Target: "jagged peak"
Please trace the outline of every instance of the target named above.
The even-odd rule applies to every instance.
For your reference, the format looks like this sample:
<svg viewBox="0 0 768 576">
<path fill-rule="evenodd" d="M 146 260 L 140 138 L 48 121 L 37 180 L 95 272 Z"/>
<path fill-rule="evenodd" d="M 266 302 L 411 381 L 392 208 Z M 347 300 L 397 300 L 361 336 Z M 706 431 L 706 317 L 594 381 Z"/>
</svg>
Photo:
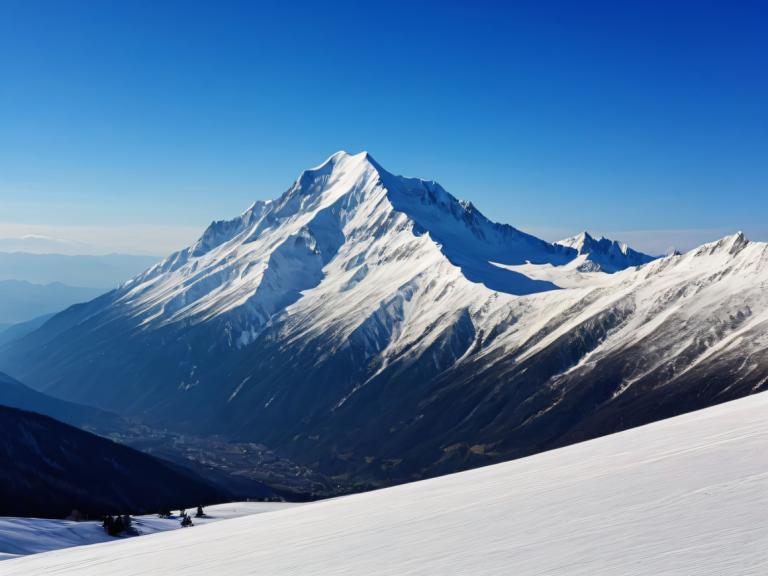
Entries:
<svg viewBox="0 0 768 576">
<path fill-rule="evenodd" d="M 287 199 L 298 194 L 305 196 L 321 189 L 334 180 L 351 174 L 358 177 L 380 179 L 383 169 L 373 159 L 367 151 L 351 154 L 342 149 L 330 156 L 323 162 L 315 167 L 303 170 L 293 184 L 278 201 L 283 202 Z"/>
<path fill-rule="evenodd" d="M 329 167 L 334 167 L 341 162 L 352 161 L 368 161 L 373 160 L 369 153 L 367 151 L 363 151 L 356 153 L 350 153 L 345 150 L 340 150 L 329 156 L 325 161 L 315 167 L 304 171 L 319 171 Z"/>
<path fill-rule="evenodd" d="M 694 257 L 703 255 L 712 254 L 719 252 L 726 252 L 732 255 L 739 253 L 743 249 L 750 243 L 743 231 L 738 230 L 735 234 L 728 235 L 715 241 L 704 244 L 692 251 Z"/>
<path fill-rule="evenodd" d="M 352 176 L 359 183 L 371 182 L 382 185 L 395 208 L 408 212 L 407 206 L 412 199 L 422 206 L 432 206 L 453 217 L 469 226 L 485 225 L 511 229 L 509 225 L 495 224 L 484 216 L 471 202 L 458 199 L 448 192 L 436 181 L 398 175 L 390 172 L 381 166 L 367 150 L 352 154 L 343 149 L 329 156 L 322 164 L 303 172 L 293 185 L 277 202 L 286 204 L 297 195 L 310 196 L 314 193 L 321 192 L 337 178 Z"/>
<path fill-rule="evenodd" d="M 623 254 L 627 255 L 631 252 L 635 252 L 626 242 L 610 239 L 602 235 L 598 238 L 585 230 L 576 235 L 556 242 L 556 244 L 571 247 L 576 249 L 581 253 L 587 253 L 593 250 L 598 250 L 603 251 L 611 249 L 618 250 Z"/>
<path fill-rule="evenodd" d="M 587 231 L 585 230 L 575 235 L 558 241 L 554 243 L 556 244 L 576 249 L 581 254 L 584 250 L 589 248 L 595 240 L 593 236 Z"/>
<path fill-rule="evenodd" d="M 315 222 L 325 232 L 343 237 L 345 223 L 354 221 L 359 233 L 371 223 L 370 232 L 384 234 L 375 222 L 385 222 L 396 231 L 410 228 L 417 237 L 426 233 L 448 260 L 461 268 L 470 280 L 485 283 L 486 277 L 491 278 L 494 289 L 504 290 L 507 283 L 498 278 L 507 273 L 499 272 L 489 262 L 511 265 L 529 262 L 536 264 L 564 264 L 574 256 L 574 251 L 553 245 L 505 224 L 497 224 L 488 219 L 469 201 L 460 201 L 434 181 L 395 175 L 382 168 L 367 151 L 352 154 L 341 149 L 315 167 L 304 171 L 286 192 L 273 201 L 257 201 L 239 216 L 230 220 L 213 222 L 195 244 L 167 259 L 152 271 L 152 275 L 184 267 L 208 266 L 214 263 L 191 263 L 198 258 L 207 257 L 225 246 L 219 254 L 223 261 L 229 262 L 252 251 L 251 247 L 265 234 L 296 236 L 296 228 Z M 355 219 L 355 214 L 371 214 L 378 211 L 377 220 Z M 392 218 L 382 218 L 382 210 L 392 210 Z"/>
<path fill-rule="evenodd" d="M 641 265 L 651 261 L 656 258 L 629 248 L 627 243 L 610 239 L 601 235 L 598 240 L 586 230 L 576 235 L 555 243 L 576 250 L 579 255 L 585 256 L 590 263 L 584 267 L 584 271 L 592 271 L 601 270 L 607 272 L 617 271 L 627 267 Z"/>
</svg>

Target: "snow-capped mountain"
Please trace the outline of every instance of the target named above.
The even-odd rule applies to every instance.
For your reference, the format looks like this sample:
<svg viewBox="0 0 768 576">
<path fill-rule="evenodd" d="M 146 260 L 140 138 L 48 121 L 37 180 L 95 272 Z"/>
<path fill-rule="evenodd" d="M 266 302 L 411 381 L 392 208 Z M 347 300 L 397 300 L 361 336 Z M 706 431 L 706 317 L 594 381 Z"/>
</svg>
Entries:
<svg viewBox="0 0 768 576">
<path fill-rule="evenodd" d="M 318 167 L 304 172 L 289 190 L 276 201 L 257 202 L 237 219 L 213 223 L 193 246 L 175 254 L 127 284 L 120 297 L 149 322 L 201 321 L 240 308 L 246 320 L 238 337 L 246 339 L 279 312 L 316 290 L 313 296 L 332 292 L 346 296 L 358 285 L 357 293 L 373 290 L 371 305 L 392 291 L 391 284 L 399 285 L 425 275 L 468 280 L 505 293 L 519 295 L 557 288 L 551 283 L 534 280 L 494 265 L 565 263 L 575 257 L 575 251 L 545 242 L 508 226 L 491 223 L 469 203 L 458 201 L 436 183 L 393 176 L 381 168 L 366 152 L 352 156 L 340 151 Z"/>
<path fill-rule="evenodd" d="M 686 253 L 642 263 L 650 258 L 610 241 L 583 237 L 567 245 L 547 243 L 511 227 L 490 222 L 469 203 L 458 201 L 435 182 L 394 176 L 365 154 L 339 153 L 302 175 L 278 200 L 256 203 L 235 220 L 213 223 L 194 245 L 175 254 L 109 294 L 55 316 L 39 330 L 0 349 L 0 368 L 51 394 L 187 430 L 261 442 L 327 474 L 395 482 L 516 457 L 759 391 L 768 379 L 768 247 L 737 234 Z"/>
<path fill-rule="evenodd" d="M 578 235 L 558 241 L 556 244 L 576 249 L 580 257 L 577 266 L 578 270 L 586 272 L 593 271 L 614 272 L 633 266 L 639 266 L 650 262 L 656 258 L 631 249 L 627 244 L 602 237 L 598 240 L 591 236 L 586 230 Z"/>
</svg>

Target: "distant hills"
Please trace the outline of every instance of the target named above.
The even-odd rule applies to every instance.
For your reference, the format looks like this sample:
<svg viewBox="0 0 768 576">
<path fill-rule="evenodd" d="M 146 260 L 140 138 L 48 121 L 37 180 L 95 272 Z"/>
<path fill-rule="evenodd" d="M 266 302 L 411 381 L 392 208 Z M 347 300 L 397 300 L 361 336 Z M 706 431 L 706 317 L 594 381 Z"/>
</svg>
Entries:
<svg viewBox="0 0 768 576">
<path fill-rule="evenodd" d="M 127 429 L 126 423 L 118 416 L 112 413 L 85 405 L 73 403 L 46 395 L 30 388 L 6 374 L 0 372 L 0 405 L 46 415 L 67 424 L 98 433 L 107 434 Z"/>
<path fill-rule="evenodd" d="M 45 314 L 47 315 L 38 316 L 28 321 L 17 323 L 0 325 L 0 346 L 19 338 L 39 328 L 50 318 L 55 314 Z"/>
<path fill-rule="evenodd" d="M 74 509 L 89 517 L 97 517 L 109 513 L 146 513 L 225 500 L 229 496 L 188 471 L 130 448 L 39 414 L 0 405 L 0 516 L 64 517 Z"/>
<path fill-rule="evenodd" d="M 59 254 L 39 254 L 23 252 L 0 252 L 0 280 L 12 280 L 25 281 L 37 284 L 46 284 L 57 282 L 68 285 L 94 288 L 111 289 L 156 263 L 160 258 L 149 256 L 116 254 L 72 256 Z"/>
<path fill-rule="evenodd" d="M 0 343 L 8 341 L 28 329 L 17 325 L 31 322 L 40 325 L 45 317 L 63 310 L 74 304 L 90 300 L 114 288 L 152 265 L 158 260 L 154 257 L 115 254 L 99 256 L 71 256 L 59 254 L 44 254 L 20 252 L 0 252 Z"/>
<path fill-rule="evenodd" d="M 48 416 L 63 423 L 91 432 L 129 446 L 198 475 L 208 483 L 220 487 L 219 491 L 243 498 L 270 498 L 278 496 L 271 486 L 273 485 L 289 498 L 301 500 L 311 498 L 313 492 L 327 494 L 329 489 L 322 479 L 310 475 L 303 471 L 301 478 L 297 477 L 297 469 L 290 462 L 284 462 L 270 454 L 261 454 L 258 447 L 251 445 L 240 445 L 188 436 L 170 435 L 162 427 L 157 430 L 129 421 L 112 412 L 55 398 L 32 389 L 8 375 L 0 372 L 0 405 Z M 254 478 L 256 474 L 269 482 L 270 486 Z"/>
<path fill-rule="evenodd" d="M 0 280 L 0 323 L 12 324 L 28 321 L 38 317 L 61 311 L 73 304 L 90 300 L 106 291 L 101 288 L 95 288 L 70 286 L 57 282 L 46 284 L 35 284 L 27 281 L 13 280 Z"/>
</svg>

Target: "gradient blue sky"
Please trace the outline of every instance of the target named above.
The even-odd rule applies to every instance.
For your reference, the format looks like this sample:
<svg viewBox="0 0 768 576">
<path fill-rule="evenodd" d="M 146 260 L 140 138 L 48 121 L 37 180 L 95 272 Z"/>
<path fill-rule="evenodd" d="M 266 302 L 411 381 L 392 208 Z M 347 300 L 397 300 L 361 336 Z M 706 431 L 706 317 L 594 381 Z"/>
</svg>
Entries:
<svg viewBox="0 0 768 576">
<path fill-rule="evenodd" d="M 486 215 L 552 239 L 584 229 L 617 235 L 646 250 L 657 251 L 671 244 L 684 248 L 742 228 L 753 239 L 768 240 L 768 3 L 760 1 L 474 2 L 146 2 L 0 1 L 0 238 L 36 233 L 92 244 L 91 248 L 162 254 L 191 240 L 210 220 L 236 216 L 254 200 L 275 197 L 305 168 L 317 164 L 337 149 L 367 150 L 390 171 L 438 180 L 456 196 L 472 200 Z"/>
</svg>

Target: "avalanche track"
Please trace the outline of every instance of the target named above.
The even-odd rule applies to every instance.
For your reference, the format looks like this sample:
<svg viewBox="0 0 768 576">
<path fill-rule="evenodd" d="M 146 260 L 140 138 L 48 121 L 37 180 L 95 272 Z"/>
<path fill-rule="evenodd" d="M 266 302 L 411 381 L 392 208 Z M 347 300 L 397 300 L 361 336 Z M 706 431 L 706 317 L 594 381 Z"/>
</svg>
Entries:
<svg viewBox="0 0 768 576">
<path fill-rule="evenodd" d="M 276 512 L 123 541 L 68 549 L 3 562 L 4 576 L 56 575 L 103 576 L 246 574 L 285 575 L 406 575 L 419 574 L 570 575 L 753 575 L 768 572 L 768 396 L 763 393 L 650 425 L 511 462 L 434 479 Z"/>
</svg>

